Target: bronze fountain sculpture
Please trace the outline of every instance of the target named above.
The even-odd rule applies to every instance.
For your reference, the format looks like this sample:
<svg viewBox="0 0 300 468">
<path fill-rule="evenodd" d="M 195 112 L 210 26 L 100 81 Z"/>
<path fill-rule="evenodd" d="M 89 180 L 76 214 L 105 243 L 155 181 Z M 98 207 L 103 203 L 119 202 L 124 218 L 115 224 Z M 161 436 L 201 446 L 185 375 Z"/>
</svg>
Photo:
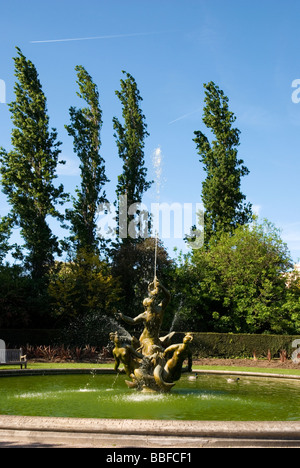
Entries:
<svg viewBox="0 0 300 468">
<path fill-rule="evenodd" d="M 115 370 L 117 371 L 122 362 L 125 371 L 130 380 L 125 383 L 131 388 L 135 388 L 144 392 L 169 392 L 175 384 L 174 382 L 179 380 L 183 371 L 191 372 L 192 366 L 192 354 L 190 348 L 190 344 L 193 339 L 191 334 L 187 333 L 184 338 L 183 343 L 172 345 L 170 344 L 175 332 L 170 333 L 164 337 L 160 337 L 160 331 L 165 310 L 170 301 L 170 294 L 164 286 L 155 277 L 154 281 L 148 285 L 148 297 L 143 300 L 144 312 L 134 318 L 132 318 L 120 313 L 118 315 L 123 321 L 130 325 L 134 325 L 138 323 L 144 323 L 144 329 L 138 341 L 134 336 L 130 345 L 122 343 L 118 333 L 111 333 L 110 338 L 114 343 L 113 355 L 115 359 Z M 187 358 L 188 362 L 187 368 L 183 369 L 182 365 Z"/>
</svg>

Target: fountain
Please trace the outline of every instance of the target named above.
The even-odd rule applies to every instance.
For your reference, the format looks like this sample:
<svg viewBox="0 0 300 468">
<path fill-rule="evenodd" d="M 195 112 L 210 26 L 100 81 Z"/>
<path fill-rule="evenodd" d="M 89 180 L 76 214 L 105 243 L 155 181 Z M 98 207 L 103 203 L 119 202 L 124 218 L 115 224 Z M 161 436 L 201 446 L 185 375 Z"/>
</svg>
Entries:
<svg viewBox="0 0 300 468">
<path fill-rule="evenodd" d="M 144 323 L 144 329 L 139 339 L 133 337 L 130 345 L 122 342 L 117 332 L 112 332 L 109 337 L 114 343 L 113 353 L 115 360 L 115 370 L 118 370 L 120 364 L 123 364 L 126 374 L 131 380 L 126 382 L 129 388 L 135 388 L 144 392 L 169 392 L 175 384 L 175 381 L 179 380 L 183 371 L 191 372 L 192 366 L 192 354 L 190 348 L 190 344 L 193 338 L 191 334 L 187 333 L 183 339 L 183 343 L 171 345 L 171 340 L 176 332 L 172 332 L 163 337 L 160 336 L 160 331 L 163 320 L 164 312 L 170 301 L 170 294 L 166 288 L 161 284 L 155 275 L 154 281 L 149 284 L 148 291 L 149 295 L 144 299 L 143 304 L 145 311 L 134 318 L 131 318 L 119 312 L 118 317 L 131 326 L 140 323 Z M 188 366 L 183 370 L 183 363 L 188 358 Z"/>
<path fill-rule="evenodd" d="M 163 337 L 159 336 L 165 310 L 170 301 L 170 294 L 157 278 L 158 227 L 156 225 L 155 232 L 154 277 L 154 281 L 148 285 L 148 296 L 143 300 L 144 312 L 133 318 L 124 315 L 120 312 L 117 316 L 129 325 L 144 324 L 144 329 L 139 339 L 133 337 L 130 345 L 120 338 L 118 331 L 110 333 L 110 339 L 114 344 L 113 354 L 115 359 L 115 370 L 117 371 L 122 362 L 126 373 L 131 380 L 125 381 L 129 388 L 135 388 L 144 392 L 169 392 L 175 384 L 174 382 L 180 379 L 183 370 L 192 371 L 192 356 L 190 348 L 190 344 L 193 338 L 190 332 L 186 334 L 182 343 L 171 346 L 171 340 L 176 332 L 171 332 Z M 159 146 L 153 153 L 153 164 L 155 172 L 156 186 L 156 197 L 159 201 L 161 187 L 162 165 L 162 153 Z M 183 363 L 188 358 L 188 364 L 186 369 L 182 368 Z"/>
</svg>

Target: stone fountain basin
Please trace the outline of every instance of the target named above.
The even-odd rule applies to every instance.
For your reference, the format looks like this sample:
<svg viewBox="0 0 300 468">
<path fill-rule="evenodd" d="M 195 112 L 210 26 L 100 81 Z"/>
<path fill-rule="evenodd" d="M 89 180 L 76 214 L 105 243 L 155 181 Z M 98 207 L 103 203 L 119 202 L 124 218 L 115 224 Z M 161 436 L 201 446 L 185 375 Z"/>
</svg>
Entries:
<svg viewBox="0 0 300 468">
<path fill-rule="evenodd" d="M 0 446 L 21 447 L 107 447 L 111 448 L 126 447 L 197 448 L 204 447 L 300 447 L 300 417 L 298 417 L 300 380 L 298 376 L 283 376 L 279 374 L 243 373 L 231 371 L 197 371 L 198 381 L 190 382 L 183 376 L 183 387 L 176 389 L 187 398 L 198 393 L 206 396 L 207 405 L 212 404 L 217 399 L 209 399 L 209 389 L 200 384 L 202 377 L 217 377 L 222 380 L 223 391 L 236 392 L 237 398 L 242 398 L 247 382 L 256 383 L 257 394 L 263 394 L 262 389 L 278 386 L 282 387 L 281 399 L 286 412 L 287 408 L 286 401 L 292 402 L 288 420 L 279 420 L 282 409 L 278 415 L 269 392 L 267 396 L 267 404 L 274 408 L 272 420 L 215 420 L 195 419 L 191 420 L 177 419 L 144 419 L 141 414 L 131 414 L 131 418 L 110 418 L 62 416 L 33 415 L 34 411 L 25 410 L 22 415 L 16 413 L 14 404 L 9 410 L 0 408 Z M 85 395 L 93 398 L 96 394 L 95 387 L 91 386 L 91 380 L 96 383 L 98 378 L 109 377 L 112 385 L 117 377 L 112 369 L 94 369 L 91 375 L 91 369 L 53 369 L 45 371 L 41 370 L 5 370 L 0 371 L 1 376 L 10 378 L 1 380 L 1 388 L 8 390 L 7 382 L 19 392 L 19 401 L 23 402 L 23 411 L 25 399 L 30 399 L 29 394 L 33 386 L 35 405 L 43 399 L 40 390 L 37 379 L 50 378 L 51 390 L 59 399 L 63 394 L 62 382 L 58 384 L 56 378 L 77 376 L 85 379 L 85 386 L 89 383 L 91 387 L 82 387 L 83 380 L 77 388 L 72 387 L 80 396 Z M 143 396 L 134 391 L 122 388 L 120 392 L 135 401 L 135 410 L 142 402 Z M 238 375 L 241 379 L 239 383 L 227 384 L 227 378 L 234 378 Z M 178 394 L 159 397 L 172 400 L 173 396 L 178 399 Z M 123 385 L 122 379 L 127 378 L 121 375 L 119 384 Z M 105 389 L 107 395 L 113 391 Z M 48 410 L 51 405 L 48 398 Z M 28 387 L 28 379 L 31 383 Z M 221 391 L 219 386 L 217 391 Z"/>
<path fill-rule="evenodd" d="M 197 371 L 198 379 L 190 381 L 188 375 L 184 375 L 170 394 L 150 393 L 146 394 L 127 388 L 125 383 L 126 375 L 116 375 L 113 370 L 106 369 L 54 370 L 46 371 L 36 370 L 8 371 L 1 371 L 0 402 L 0 414 L 5 415 L 81 418 L 169 420 L 192 421 L 300 421 L 300 383 L 299 376 L 289 376 L 283 378 L 273 374 L 239 373 L 239 382 L 234 381 L 238 374 L 233 371 Z"/>
</svg>

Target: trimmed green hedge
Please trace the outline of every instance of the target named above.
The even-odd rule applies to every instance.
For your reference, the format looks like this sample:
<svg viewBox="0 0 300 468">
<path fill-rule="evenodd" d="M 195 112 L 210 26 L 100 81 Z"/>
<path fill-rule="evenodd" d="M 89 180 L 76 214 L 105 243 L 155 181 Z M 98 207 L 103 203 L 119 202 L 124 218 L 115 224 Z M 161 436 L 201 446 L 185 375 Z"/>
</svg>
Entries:
<svg viewBox="0 0 300 468">
<path fill-rule="evenodd" d="M 192 347 L 194 358 L 214 357 L 225 358 L 244 358 L 253 357 L 253 352 L 258 357 L 266 357 L 269 349 L 273 358 L 279 357 L 281 350 L 285 350 L 289 358 L 295 349 L 291 346 L 295 339 L 300 339 L 300 336 L 282 335 L 270 335 L 238 334 L 204 333 L 192 333 L 193 337 Z M 65 344 L 62 341 L 62 334 L 60 330 L 32 329 L 0 329 L 0 339 L 4 340 L 7 346 L 17 348 L 28 344 L 33 346 Z M 173 343 L 181 343 L 185 333 L 181 332 L 177 332 L 173 339 Z M 92 343 L 86 343 L 87 345 Z"/>
<path fill-rule="evenodd" d="M 282 335 L 274 335 L 234 334 L 208 333 L 192 333 L 194 339 L 192 344 L 193 354 L 196 358 L 214 357 L 225 358 L 244 358 L 253 357 L 254 352 L 257 357 L 267 357 L 269 349 L 273 358 L 279 357 L 282 350 L 286 351 L 289 358 L 294 350 L 292 344 L 295 339 L 300 339 L 300 336 Z M 180 343 L 183 339 L 184 333 L 176 333 L 172 341 Z"/>
</svg>

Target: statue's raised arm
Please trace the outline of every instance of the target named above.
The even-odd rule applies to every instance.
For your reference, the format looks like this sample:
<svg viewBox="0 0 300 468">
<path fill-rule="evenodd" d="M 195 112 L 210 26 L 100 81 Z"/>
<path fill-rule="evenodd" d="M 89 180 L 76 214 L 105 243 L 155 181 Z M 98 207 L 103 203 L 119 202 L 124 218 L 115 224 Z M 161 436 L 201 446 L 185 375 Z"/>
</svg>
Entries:
<svg viewBox="0 0 300 468">
<path fill-rule="evenodd" d="M 169 292 L 161 283 L 157 282 L 157 288 L 163 292 L 164 297 L 161 303 L 160 304 L 163 309 L 165 309 L 169 303 L 171 299 L 171 296 Z"/>
<path fill-rule="evenodd" d="M 146 316 L 145 312 L 133 318 L 127 316 L 122 313 L 118 313 L 117 316 L 123 320 L 125 322 L 130 325 L 134 325 L 137 323 L 139 323 L 145 320 Z"/>
</svg>

